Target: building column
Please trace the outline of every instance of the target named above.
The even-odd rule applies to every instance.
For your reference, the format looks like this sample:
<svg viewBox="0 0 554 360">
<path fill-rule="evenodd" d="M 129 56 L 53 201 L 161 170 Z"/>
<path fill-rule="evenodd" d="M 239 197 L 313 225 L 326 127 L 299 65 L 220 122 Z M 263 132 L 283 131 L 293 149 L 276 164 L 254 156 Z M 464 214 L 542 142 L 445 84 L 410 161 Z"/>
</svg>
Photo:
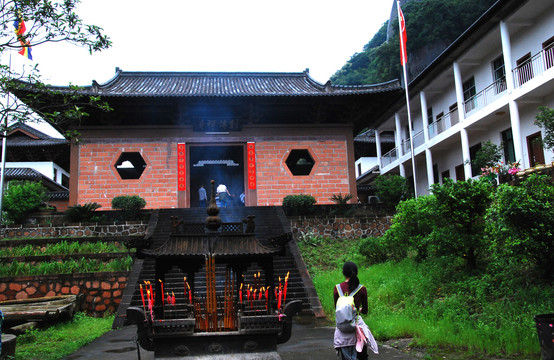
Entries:
<svg viewBox="0 0 554 360">
<path fill-rule="evenodd" d="M 465 110 L 463 92 L 463 82 L 460 68 L 458 62 L 453 62 L 454 80 L 455 84 L 456 96 L 458 109 L 459 123 L 463 122 L 465 115 Z"/>
<path fill-rule="evenodd" d="M 433 171 L 433 161 L 432 154 L 430 149 L 425 149 L 426 160 L 427 174 L 428 184 L 428 188 L 431 188 L 431 186 L 435 181 Z"/>
<path fill-rule="evenodd" d="M 510 120 L 511 124 L 514 146 L 515 155 L 516 161 L 520 161 L 521 167 L 526 168 L 525 162 L 523 156 L 523 146 L 520 126 L 520 122 L 519 109 L 517 104 L 514 100 L 510 100 L 509 103 Z M 529 167 L 532 164 L 528 164 Z"/>
<path fill-rule="evenodd" d="M 514 89 L 514 81 L 512 69 L 512 55 L 510 37 L 508 27 L 505 21 L 500 21 L 500 29 L 502 49 L 505 69 L 506 82 L 507 86 L 508 94 Z"/>
<path fill-rule="evenodd" d="M 401 176 L 405 178 L 406 177 L 406 173 L 404 164 L 402 163 L 400 163 L 399 166 L 399 172 L 400 176 Z"/>
<path fill-rule="evenodd" d="M 376 129 L 375 132 L 376 145 L 377 157 L 379 169 L 383 168 L 382 167 L 382 151 L 381 146 L 380 133 L 378 129 Z"/>
<path fill-rule="evenodd" d="M 420 99 L 421 105 L 422 119 L 423 125 L 424 137 L 426 144 L 429 140 L 429 133 L 428 112 L 428 108 L 425 93 L 424 91 L 420 91 Z"/>
<path fill-rule="evenodd" d="M 465 175 L 466 180 L 471 178 L 472 176 L 470 158 L 469 142 L 467 130 L 463 127 L 460 132 L 461 137 L 462 153 L 462 160 L 464 165 L 464 169 Z"/>
<path fill-rule="evenodd" d="M 403 150 L 401 145 L 402 143 L 402 138 L 400 118 L 398 113 L 395 113 L 395 141 L 395 145 L 397 148 L 397 153 L 399 158 L 404 155 Z"/>
</svg>

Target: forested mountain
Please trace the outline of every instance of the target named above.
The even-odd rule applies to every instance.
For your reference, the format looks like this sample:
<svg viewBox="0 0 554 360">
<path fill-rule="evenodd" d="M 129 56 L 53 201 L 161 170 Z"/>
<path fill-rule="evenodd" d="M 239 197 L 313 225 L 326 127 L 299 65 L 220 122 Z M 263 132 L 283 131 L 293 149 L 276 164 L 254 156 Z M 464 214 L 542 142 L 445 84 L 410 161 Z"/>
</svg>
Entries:
<svg viewBox="0 0 554 360">
<path fill-rule="evenodd" d="M 497 0 L 423 0 L 419 1 L 410 1 L 401 6 L 406 19 L 409 78 L 413 78 L 421 71 L 490 7 Z M 362 52 L 354 54 L 346 64 L 331 77 L 333 84 L 351 85 L 372 84 L 401 78 L 401 71 L 399 49 L 398 22 L 395 0 L 390 18 L 364 47 Z M 389 21 L 393 25 L 388 27 Z"/>
</svg>

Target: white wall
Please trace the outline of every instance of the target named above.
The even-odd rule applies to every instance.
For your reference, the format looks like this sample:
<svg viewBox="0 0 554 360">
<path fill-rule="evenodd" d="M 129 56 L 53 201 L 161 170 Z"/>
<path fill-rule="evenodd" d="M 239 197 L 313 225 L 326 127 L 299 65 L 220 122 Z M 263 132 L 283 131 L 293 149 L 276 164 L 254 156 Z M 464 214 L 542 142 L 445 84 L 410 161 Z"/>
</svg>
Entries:
<svg viewBox="0 0 554 360">
<path fill-rule="evenodd" d="M 62 173 L 69 177 L 69 173 L 64 170 L 56 164 L 52 162 L 6 162 L 6 168 L 31 168 L 39 172 L 50 179 L 60 184 L 62 183 Z M 57 177 L 58 178 L 54 179 L 54 169 L 57 169 Z"/>
<path fill-rule="evenodd" d="M 356 173 L 356 177 L 360 176 L 375 166 L 378 165 L 378 158 L 376 157 L 362 157 L 357 160 L 356 161 L 355 165 Z M 361 174 L 358 170 L 359 167 L 358 164 L 361 164 Z"/>
<path fill-rule="evenodd" d="M 549 11 L 544 11 L 542 16 L 532 20 L 529 24 L 525 24 L 522 26 L 510 26 L 510 37 L 512 45 L 512 68 L 515 68 L 517 60 L 526 54 L 530 52 L 532 56 L 538 53 L 542 50 L 542 43 L 554 35 L 554 6 L 550 6 Z"/>
</svg>

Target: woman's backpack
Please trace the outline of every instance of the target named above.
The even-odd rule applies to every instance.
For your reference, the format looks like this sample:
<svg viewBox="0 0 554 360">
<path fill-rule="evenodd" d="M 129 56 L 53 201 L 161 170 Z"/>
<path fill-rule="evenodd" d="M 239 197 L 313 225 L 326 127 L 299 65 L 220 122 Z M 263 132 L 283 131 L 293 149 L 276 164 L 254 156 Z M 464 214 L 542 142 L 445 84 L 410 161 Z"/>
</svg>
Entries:
<svg viewBox="0 0 554 360">
<path fill-rule="evenodd" d="M 339 296 L 338 301 L 337 299 L 335 315 L 336 321 L 336 327 L 341 331 L 346 333 L 350 333 L 355 331 L 356 327 L 356 318 L 357 314 L 355 306 L 354 297 L 357 293 L 363 286 L 361 284 L 350 294 L 344 294 L 339 283 L 336 286 Z"/>
</svg>

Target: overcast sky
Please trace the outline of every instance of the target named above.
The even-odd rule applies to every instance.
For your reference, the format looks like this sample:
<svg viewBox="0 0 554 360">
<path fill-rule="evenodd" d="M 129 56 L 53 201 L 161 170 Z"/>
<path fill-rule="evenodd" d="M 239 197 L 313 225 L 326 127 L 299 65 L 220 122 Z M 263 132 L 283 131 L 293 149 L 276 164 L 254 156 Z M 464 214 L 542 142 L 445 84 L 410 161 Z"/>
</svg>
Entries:
<svg viewBox="0 0 554 360">
<path fill-rule="evenodd" d="M 388 18 L 393 4 L 393 0 L 282 0 L 278 1 L 250 0 L 157 0 L 82 0 L 77 12 L 85 22 L 102 27 L 114 43 L 110 49 L 90 55 L 86 49 L 64 44 L 45 44 L 33 48 L 34 63 L 38 64 L 44 80 L 53 85 L 90 85 L 93 79 L 103 84 L 115 76 L 115 68 L 119 67 L 126 71 L 235 71 L 300 72 L 309 67 L 311 77 L 324 84 L 354 53 L 359 52 Z M 31 63 L 15 53 L 12 57 L 12 67 L 17 68 Z"/>
</svg>

